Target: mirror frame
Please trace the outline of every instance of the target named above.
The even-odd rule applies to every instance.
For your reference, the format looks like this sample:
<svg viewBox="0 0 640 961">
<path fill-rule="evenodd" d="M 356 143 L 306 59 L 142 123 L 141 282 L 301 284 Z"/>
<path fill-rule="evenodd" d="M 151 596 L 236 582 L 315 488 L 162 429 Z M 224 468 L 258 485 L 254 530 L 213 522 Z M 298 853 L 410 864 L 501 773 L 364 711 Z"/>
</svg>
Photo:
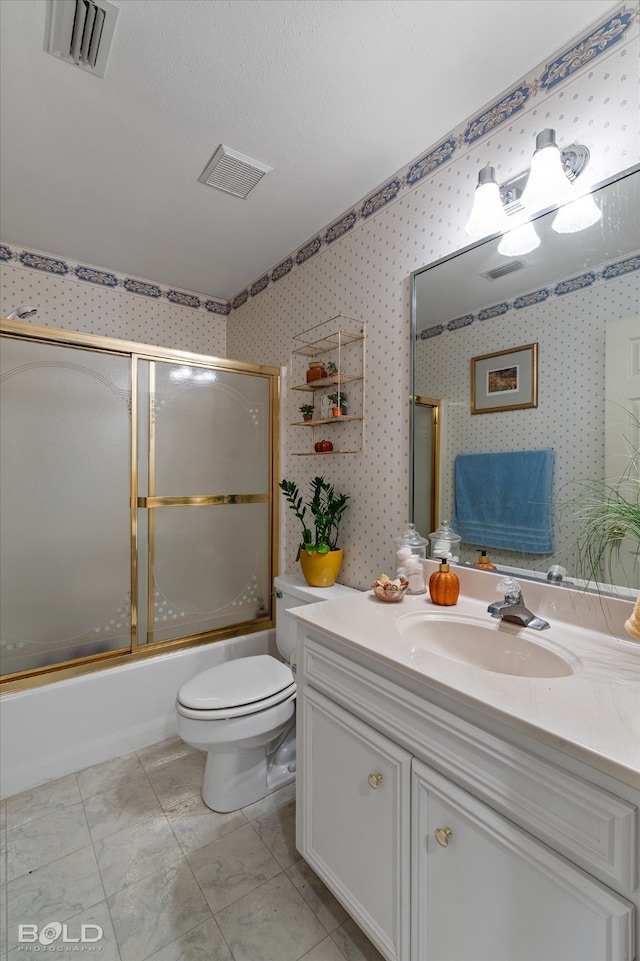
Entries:
<svg viewBox="0 0 640 961">
<path fill-rule="evenodd" d="M 410 275 L 411 289 L 410 366 L 409 448 L 410 452 L 409 473 L 409 518 L 413 523 L 415 515 L 415 470 L 416 466 L 415 443 L 416 422 L 415 413 L 415 404 L 417 399 L 429 393 L 429 386 L 423 387 L 417 394 L 416 377 L 417 317 L 417 278 L 425 272 L 458 258 L 469 252 L 494 241 L 503 235 L 499 231 L 475 241 L 413 271 Z M 628 167 L 592 186 L 590 193 L 595 193 L 640 172 L 640 163 Z M 510 572 L 515 571 L 518 577 L 535 581 L 545 580 L 546 574 L 542 571 L 538 574 L 529 572 L 515 566 L 500 568 Z M 533 223 L 557 210 L 561 205 L 554 205 L 538 212 L 530 219 Z M 435 506 L 434 530 L 440 522 L 439 510 L 441 506 L 436 501 Z M 609 593 L 600 586 L 584 585 L 587 590 L 594 590 L 600 593 Z M 443 464 L 442 452 L 438 458 L 438 471 L 442 470 Z M 424 536 L 428 536 L 429 531 L 420 531 Z M 618 589 L 614 588 L 612 592 L 619 596 Z M 626 593 L 629 589 L 624 587 L 620 589 Z"/>
</svg>

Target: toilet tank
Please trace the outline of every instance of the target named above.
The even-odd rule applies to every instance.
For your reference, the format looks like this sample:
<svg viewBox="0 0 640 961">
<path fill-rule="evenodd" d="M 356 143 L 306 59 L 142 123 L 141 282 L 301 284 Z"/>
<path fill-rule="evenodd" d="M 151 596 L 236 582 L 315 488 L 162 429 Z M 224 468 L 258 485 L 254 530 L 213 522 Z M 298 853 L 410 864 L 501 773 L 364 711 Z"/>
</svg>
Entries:
<svg viewBox="0 0 640 961">
<path fill-rule="evenodd" d="M 296 648 L 296 624 L 293 618 L 289 617 L 286 613 L 288 609 L 321 601 L 338 599 L 350 595 L 354 595 L 359 592 L 352 588 L 338 584 L 325 588 L 312 587 L 308 585 L 302 574 L 288 574 L 275 577 L 274 586 L 276 600 L 276 641 L 279 652 L 288 664 Z"/>
</svg>

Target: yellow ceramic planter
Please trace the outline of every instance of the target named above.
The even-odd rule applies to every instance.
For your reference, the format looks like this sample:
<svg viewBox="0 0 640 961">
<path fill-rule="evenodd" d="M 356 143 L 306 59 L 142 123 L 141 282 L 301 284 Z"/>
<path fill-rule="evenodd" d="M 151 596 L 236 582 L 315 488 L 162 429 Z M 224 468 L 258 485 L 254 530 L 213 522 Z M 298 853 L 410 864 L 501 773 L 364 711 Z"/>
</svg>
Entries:
<svg viewBox="0 0 640 961">
<path fill-rule="evenodd" d="M 340 572 L 343 559 L 343 550 L 336 550 L 323 554 L 316 552 L 310 555 L 303 549 L 300 553 L 300 563 L 303 575 L 310 586 L 315 587 L 329 587 L 334 584 Z"/>
</svg>

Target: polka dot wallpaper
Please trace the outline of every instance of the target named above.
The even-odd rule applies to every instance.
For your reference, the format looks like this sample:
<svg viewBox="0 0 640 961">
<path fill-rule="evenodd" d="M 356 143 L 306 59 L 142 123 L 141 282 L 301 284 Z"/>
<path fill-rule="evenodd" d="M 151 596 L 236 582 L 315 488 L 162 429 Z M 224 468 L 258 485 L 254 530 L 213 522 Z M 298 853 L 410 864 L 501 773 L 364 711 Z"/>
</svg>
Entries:
<svg viewBox="0 0 640 961">
<path fill-rule="evenodd" d="M 319 473 L 352 498 L 341 529 L 345 561 L 340 581 L 365 590 L 382 571 L 393 572 L 395 557 L 393 538 L 401 532 L 409 512 L 409 457 L 411 272 L 468 245 L 464 231 L 480 167 L 491 162 L 501 183 L 529 168 L 537 133 L 546 126 L 556 129 L 560 147 L 576 142 L 588 146 L 592 159 L 583 177 L 594 184 L 636 163 L 640 154 L 637 111 L 638 41 L 638 8 L 626 5 L 589 44 L 577 44 L 578 53 L 553 63 L 555 56 L 452 132 L 350 210 L 225 305 L 187 292 L 153 291 L 154 284 L 115 277 L 115 287 L 106 273 L 95 283 L 81 279 L 71 270 L 63 276 L 27 267 L 19 260 L 21 251 L 7 237 L 0 249 L 0 313 L 30 301 L 38 307 L 38 323 L 276 366 L 288 366 L 293 335 L 341 312 L 366 322 L 365 443 L 361 454 L 315 457 L 293 457 L 286 375 L 284 379 L 280 474 L 304 487 Z M 281 503 L 281 571 L 294 571 L 299 522 Z M 447 365 L 469 364 L 463 330 L 443 341 Z M 540 408 L 524 412 L 535 422 L 541 444 L 549 438 L 547 414 Z M 546 366 L 541 387 L 547 412 L 552 404 L 547 389 L 554 370 Z M 579 337 L 599 336 L 585 319 Z M 496 349 L 489 325 L 486 329 L 487 351 Z M 607 292 L 583 293 L 586 305 Z M 579 340 L 574 338 L 566 349 L 580 355 Z M 602 371 L 585 371 L 591 381 L 602 378 Z"/>
<path fill-rule="evenodd" d="M 125 279 L 109 274 L 118 284 L 111 287 L 78 279 L 74 271 L 80 268 L 66 260 L 62 262 L 69 271 L 60 277 L 47 270 L 25 266 L 19 259 L 24 249 L 8 242 L 0 250 L 10 250 L 11 259 L 0 260 L 0 316 L 6 316 L 19 305 L 30 304 L 38 309 L 32 323 L 63 329 L 223 357 L 227 356 L 226 339 L 226 315 L 170 302 L 167 298 L 134 293 L 123 287 Z M 43 255 L 47 267 L 50 255 Z M 156 290 L 158 286 L 142 282 Z"/>
<path fill-rule="evenodd" d="M 526 106 L 510 122 L 504 123 L 470 146 L 459 146 L 452 159 L 412 187 L 408 186 L 373 216 L 361 219 L 340 239 L 322 246 L 317 253 L 230 314 L 227 333 L 229 354 L 242 360 L 279 365 L 288 364 L 292 335 L 341 312 L 366 322 L 365 447 L 361 454 L 312 458 L 291 456 L 286 413 L 283 418 L 283 453 L 280 476 L 295 480 L 303 488 L 319 472 L 352 498 L 341 528 L 345 559 L 340 581 L 365 590 L 382 570 L 391 574 L 395 565 L 394 537 L 400 534 L 409 512 L 409 463 L 411 272 L 469 245 L 464 226 L 470 211 L 479 169 L 489 162 L 496 168 L 499 183 L 529 169 L 537 132 L 546 127 L 555 128 L 561 147 L 577 142 L 588 146 L 592 158 L 584 175 L 593 185 L 637 162 L 640 155 L 637 110 L 637 24 L 632 37 L 613 46 L 610 52 L 548 91 L 536 86 Z M 585 377 L 570 411 L 555 411 L 554 418 L 574 416 L 579 430 L 582 403 L 593 403 L 592 384 L 603 382 L 604 370 L 581 371 L 582 339 L 602 335 L 591 330 L 588 309 L 578 336 L 565 327 L 566 350 L 578 360 L 577 383 Z M 518 412 L 530 418 L 537 442 L 546 446 L 553 438 L 551 382 L 557 371 L 545 364 L 540 389 L 545 404 L 534 410 Z M 298 521 L 282 503 L 282 570 L 293 571 L 299 534 Z M 470 354 L 463 330 L 443 341 L 447 370 L 460 364 L 467 374 Z M 593 462 L 584 446 L 585 437 L 575 449 L 577 472 L 602 464 L 601 438 Z M 499 349 L 489 325 L 485 330 L 486 352 Z M 514 343 L 529 343 L 534 339 L 529 331 L 514 335 Z M 587 305 L 594 294 L 581 295 Z M 605 288 L 595 296 L 607 298 Z M 451 136 L 460 137 L 461 126 Z"/>
</svg>

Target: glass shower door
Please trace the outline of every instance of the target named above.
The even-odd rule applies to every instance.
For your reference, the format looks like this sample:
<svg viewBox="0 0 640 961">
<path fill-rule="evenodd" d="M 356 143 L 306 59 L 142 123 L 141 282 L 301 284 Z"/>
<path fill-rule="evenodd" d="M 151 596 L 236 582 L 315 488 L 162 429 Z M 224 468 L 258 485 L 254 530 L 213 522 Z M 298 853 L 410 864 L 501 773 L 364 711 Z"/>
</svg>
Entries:
<svg viewBox="0 0 640 961">
<path fill-rule="evenodd" d="M 131 358 L 84 349 L 3 337 L 1 357 L 2 383 L 0 409 L 3 453 L 0 462 L 0 522 L 2 534 L 0 646 L 2 676 L 40 670 L 131 649 L 131 463 L 129 438 L 131 414 Z"/>
<path fill-rule="evenodd" d="M 258 373 L 156 361 L 139 363 L 140 451 L 147 450 L 148 455 L 138 468 L 139 535 L 148 542 L 148 550 L 140 557 L 139 594 L 149 598 L 146 613 L 140 603 L 138 644 L 163 642 L 187 636 L 197 636 L 269 616 L 272 569 L 271 517 L 273 498 L 271 449 L 272 409 L 272 379 Z"/>
</svg>

